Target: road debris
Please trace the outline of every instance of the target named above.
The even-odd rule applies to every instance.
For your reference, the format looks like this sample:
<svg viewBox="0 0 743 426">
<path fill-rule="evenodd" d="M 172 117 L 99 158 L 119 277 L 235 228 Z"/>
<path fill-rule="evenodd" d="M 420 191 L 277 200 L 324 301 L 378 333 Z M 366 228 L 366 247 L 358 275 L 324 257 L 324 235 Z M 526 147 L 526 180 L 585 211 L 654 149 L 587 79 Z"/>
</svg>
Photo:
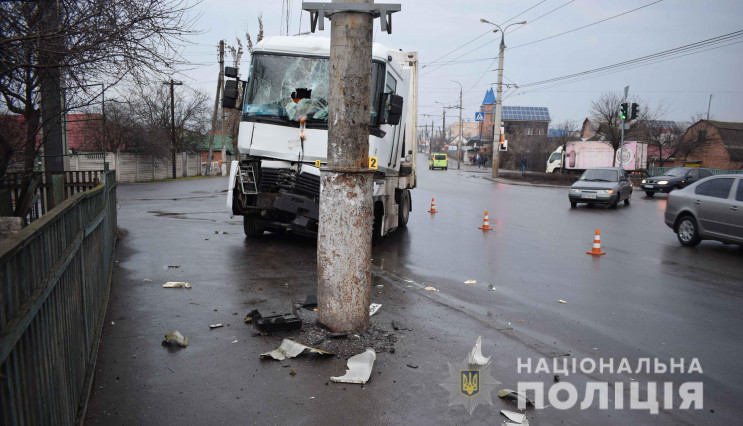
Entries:
<svg viewBox="0 0 743 426">
<path fill-rule="evenodd" d="M 253 320 L 256 320 L 262 318 L 261 313 L 260 315 L 259 311 L 254 309 L 249 313 L 248 313 L 244 319 L 245 324 L 246 323 L 252 323 Z"/>
<path fill-rule="evenodd" d="M 184 337 L 180 332 L 176 330 L 177 331 L 173 331 L 165 336 L 165 340 L 161 343 L 165 346 L 176 344 L 182 347 L 188 346 L 188 338 Z"/>
<path fill-rule="evenodd" d="M 507 410 L 501 410 L 500 413 L 513 422 L 520 425 L 523 424 L 526 419 L 526 415 L 520 413 Z"/>
<path fill-rule="evenodd" d="M 430 291 L 437 292 L 440 290 L 438 290 L 434 287 L 430 286 L 426 286 L 428 287 L 425 287 L 425 290 Z"/>
<path fill-rule="evenodd" d="M 212 324 L 210 325 L 210 329 L 220 328 L 223 327 L 223 324 L 219 323 L 220 324 Z"/>
<path fill-rule="evenodd" d="M 503 399 L 516 402 L 519 408 L 528 406 L 535 407 L 534 402 L 529 399 L 523 394 L 517 392 L 510 389 L 503 389 L 498 392 L 498 396 Z M 539 407 L 542 408 L 547 408 L 545 407 Z"/>
<path fill-rule="evenodd" d="M 143 279 L 143 282 L 151 282 L 154 280 L 148 279 Z"/>
<path fill-rule="evenodd" d="M 370 310 L 369 315 L 370 317 L 374 315 L 378 312 L 382 305 L 383 304 L 372 303 L 370 306 Z"/>
<path fill-rule="evenodd" d="M 469 285 L 473 285 L 477 283 L 477 281 L 475 280 L 468 280 L 463 282 L 465 283 L 463 284 Z"/>
<path fill-rule="evenodd" d="M 411 368 L 416 369 L 419 367 L 417 364 L 409 363 L 406 365 Z"/>
<path fill-rule="evenodd" d="M 307 295 L 305 302 L 301 306 L 305 309 L 312 310 L 316 310 L 318 302 L 317 300 L 317 296 L 315 295 Z"/>
<path fill-rule="evenodd" d="M 485 357 L 482 354 L 482 336 L 477 337 L 475 345 L 469 354 L 467 360 L 469 364 L 480 365 L 485 366 L 490 360 L 491 356 Z"/>
<path fill-rule="evenodd" d="M 558 303 L 562 304 L 566 304 L 568 303 L 564 300 L 560 299 L 559 301 L 558 299 Z"/>
<path fill-rule="evenodd" d="M 181 265 L 168 265 L 167 268 L 170 269 L 176 269 L 181 267 Z"/>
<path fill-rule="evenodd" d="M 187 282 L 165 282 L 167 283 L 163 284 L 163 288 L 183 288 L 190 289 L 193 287 Z"/>
<path fill-rule="evenodd" d="M 260 359 L 272 358 L 281 361 L 289 358 L 293 358 L 306 351 L 319 354 L 332 356 L 333 354 L 329 352 L 307 346 L 289 339 L 284 339 L 278 348 L 271 351 L 260 354 Z"/>
<path fill-rule="evenodd" d="M 238 343 L 238 340 L 237 339 L 231 342 L 232 344 L 237 343 Z"/>
<path fill-rule="evenodd" d="M 289 374 L 292 376 L 295 376 L 297 374 L 296 370 L 292 369 Z"/>
<path fill-rule="evenodd" d="M 290 314 L 283 314 L 266 317 L 253 318 L 256 328 L 263 334 L 276 332 L 296 330 L 302 328 L 302 319 L 292 313 Z"/>
<path fill-rule="evenodd" d="M 488 287 L 489 291 L 495 291 L 496 288 L 491 284 L 488 284 Z"/>
<path fill-rule="evenodd" d="M 374 362 L 376 358 L 375 350 L 371 348 L 367 348 L 363 353 L 350 357 L 347 362 L 347 371 L 345 375 L 337 377 L 330 377 L 331 381 L 336 382 L 361 384 L 365 384 L 369 380 Z"/>
</svg>

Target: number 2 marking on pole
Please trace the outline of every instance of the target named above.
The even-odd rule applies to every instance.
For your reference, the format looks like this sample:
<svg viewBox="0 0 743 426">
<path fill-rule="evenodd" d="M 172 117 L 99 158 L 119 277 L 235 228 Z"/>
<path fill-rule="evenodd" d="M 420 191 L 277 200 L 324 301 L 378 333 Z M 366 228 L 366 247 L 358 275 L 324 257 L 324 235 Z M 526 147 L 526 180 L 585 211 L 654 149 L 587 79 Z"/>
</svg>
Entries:
<svg viewBox="0 0 743 426">
<path fill-rule="evenodd" d="M 321 166 L 321 160 L 316 160 L 315 163 L 315 167 L 320 168 Z"/>
<path fill-rule="evenodd" d="M 377 157 L 369 157 L 369 168 L 372 169 L 376 170 L 378 167 L 377 161 Z"/>
</svg>

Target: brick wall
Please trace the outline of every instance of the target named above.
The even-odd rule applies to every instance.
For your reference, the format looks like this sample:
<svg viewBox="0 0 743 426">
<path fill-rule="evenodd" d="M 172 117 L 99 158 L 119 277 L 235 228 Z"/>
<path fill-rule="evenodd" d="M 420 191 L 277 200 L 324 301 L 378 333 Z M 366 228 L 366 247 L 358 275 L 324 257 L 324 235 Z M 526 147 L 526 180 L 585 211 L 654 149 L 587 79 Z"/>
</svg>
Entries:
<svg viewBox="0 0 743 426">
<path fill-rule="evenodd" d="M 725 147 L 721 138 L 715 127 L 711 126 L 704 122 L 699 122 L 688 129 L 684 137 L 686 141 L 692 138 L 696 138 L 699 130 L 707 129 L 707 142 L 703 147 L 694 151 L 687 157 L 687 161 L 701 161 L 701 167 L 717 169 L 741 169 L 743 166 L 743 161 L 731 161 L 729 153 Z M 681 158 L 676 158 L 676 165 L 683 165 L 685 159 Z"/>
</svg>

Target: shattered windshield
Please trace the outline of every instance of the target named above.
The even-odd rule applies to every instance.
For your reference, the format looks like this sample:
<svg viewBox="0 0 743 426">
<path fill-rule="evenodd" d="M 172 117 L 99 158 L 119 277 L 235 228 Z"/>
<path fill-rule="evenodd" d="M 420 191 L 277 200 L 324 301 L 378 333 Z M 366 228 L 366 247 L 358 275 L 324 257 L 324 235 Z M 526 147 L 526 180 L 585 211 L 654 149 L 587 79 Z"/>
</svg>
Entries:
<svg viewBox="0 0 743 426">
<path fill-rule="evenodd" d="M 327 123 L 329 84 L 329 58 L 321 58 L 278 55 L 259 54 L 253 56 L 249 84 L 248 82 L 243 110 L 244 117 L 254 117 L 277 118 L 297 122 L 304 116 L 310 122 Z M 376 124 L 377 108 L 380 92 L 380 72 L 381 64 L 374 63 L 372 67 L 371 125 Z"/>
</svg>

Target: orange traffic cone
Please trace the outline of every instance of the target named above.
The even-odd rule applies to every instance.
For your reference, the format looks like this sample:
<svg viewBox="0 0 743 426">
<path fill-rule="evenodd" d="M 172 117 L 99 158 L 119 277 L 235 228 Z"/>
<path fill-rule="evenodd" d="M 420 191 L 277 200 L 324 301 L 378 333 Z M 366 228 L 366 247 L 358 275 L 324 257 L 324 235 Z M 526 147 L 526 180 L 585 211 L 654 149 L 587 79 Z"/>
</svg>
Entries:
<svg viewBox="0 0 743 426">
<path fill-rule="evenodd" d="M 586 252 L 586 254 L 597 256 L 601 255 L 605 255 L 606 253 L 601 251 L 600 244 L 600 232 L 597 228 L 595 234 L 592 251 Z"/>
<path fill-rule="evenodd" d="M 484 231 L 489 231 L 493 229 L 489 226 L 489 222 L 488 211 L 485 211 L 484 216 L 483 222 L 483 226 L 478 228 Z"/>
<path fill-rule="evenodd" d="M 429 211 L 429 213 L 436 214 L 434 213 L 438 213 L 439 212 L 435 209 L 435 205 L 434 198 L 432 198 L 431 203 L 431 207 Z"/>
</svg>

